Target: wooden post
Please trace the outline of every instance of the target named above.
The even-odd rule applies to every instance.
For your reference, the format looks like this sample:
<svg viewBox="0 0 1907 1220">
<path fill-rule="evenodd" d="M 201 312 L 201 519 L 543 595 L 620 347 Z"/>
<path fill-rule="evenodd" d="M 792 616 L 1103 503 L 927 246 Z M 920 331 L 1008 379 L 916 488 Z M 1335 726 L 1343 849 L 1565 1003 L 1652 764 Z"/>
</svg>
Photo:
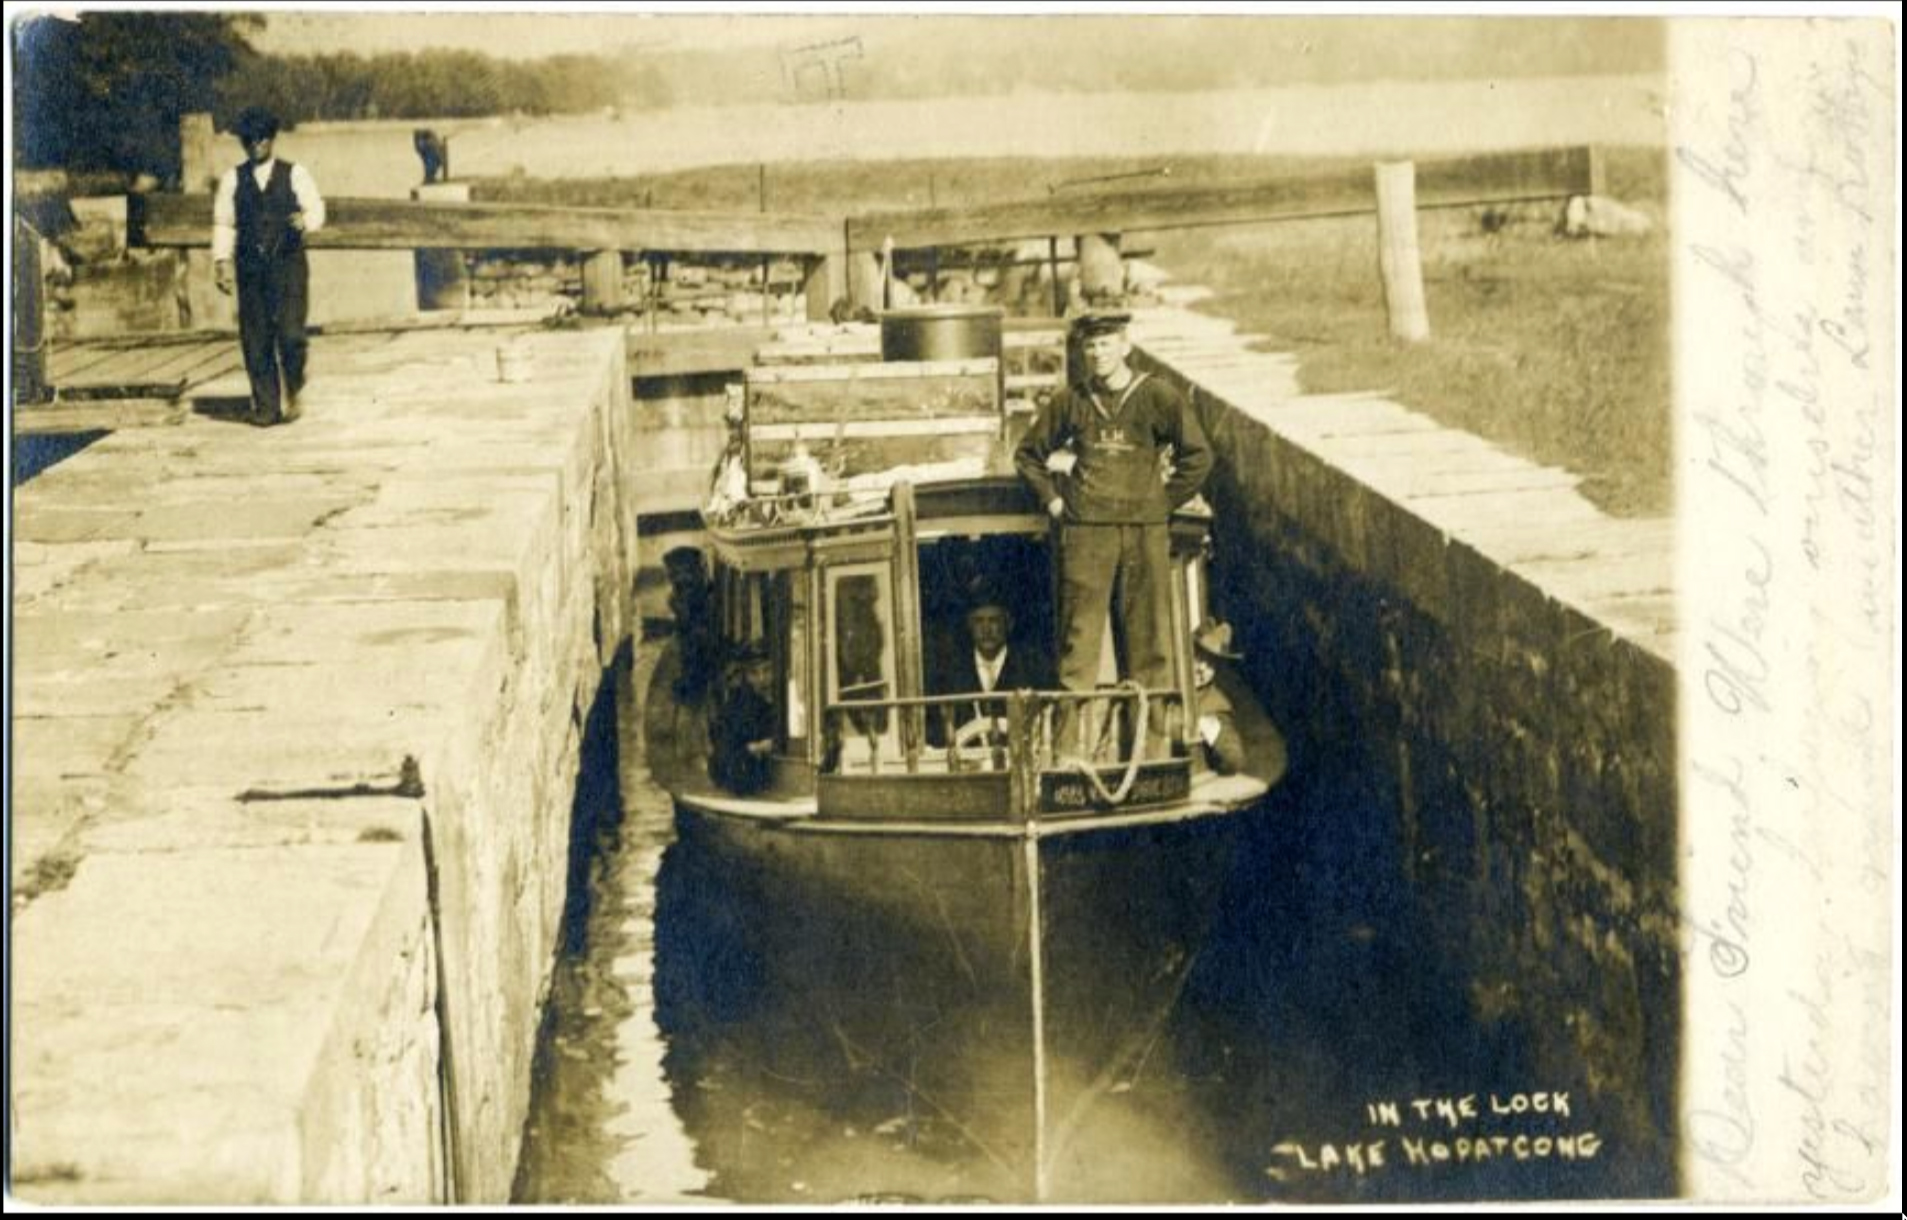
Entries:
<svg viewBox="0 0 1907 1220">
<path fill-rule="evenodd" d="M 1120 251 L 1121 235 L 1117 233 L 1085 234 L 1076 237 L 1076 273 L 1085 302 L 1089 305 L 1122 298 L 1124 291 L 1124 266 Z"/>
<path fill-rule="evenodd" d="M 181 162 L 181 193 L 206 195 L 212 191 L 222 170 L 216 150 L 217 136 L 211 114 L 200 112 L 183 115 L 180 120 Z M 238 159 L 235 155 L 232 159 L 235 164 Z"/>
<path fill-rule="evenodd" d="M 1586 178 L 1586 193 L 1591 196 L 1607 196 L 1606 160 L 1601 145 L 1592 145 L 1587 148 L 1588 160 Z"/>
<path fill-rule="evenodd" d="M 875 253 L 869 250 L 857 250 L 849 258 L 850 287 L 852 304 L 856 311 L 878 312 L 883 308 L 882 294 L 883 278 L 879 261 Z"/>
<path fill-rule="evenodd" d="M 1058 248 L 1058 236 L 1048 237 L 1049 251 L 1049 266 L 1052 289 L 1053 316 L 1059 318 L 1065 316 L 1065 295 L 1061 281 Z"/>
<path fill-rule="evenodd" d="M 760 262 L 761 314 L 762 327 L 766 328 L 770 326 L 772 321 L 771 260 L 768 255 L 763 255 Z M 766 165 L 764 161 L 758 165 L 758 212 L 766 214 L 767 209 L 767 194 Z"/>
<path fill-rule="evenodd" d="M 209 248 L 192 248 L 184 252 L 185 280 L 185 317 L 180 320 L 184 329 L 237 329 L 236 300 L 216 290 L 213 262 Z M 210 113 L 194 113 L 180 116 L 181 193 L 210 197 L 223 170 L 217 151 L 218 139 Z M 234 143 L 229 161 L 235 165 L 242 159 Z"/>
<path fill-rule="evenodd" d="M 582 313 L 594 315 L 612 314 L 623 307 L 623 265 L 620 251 L 595 251 L 587 255 L 582 268 Z"/>
<path fill-rule="evenodd" d="M 418 306 L 421 311 L 470 309 L 470 286 L 463 251 L 432 248 L 413 251 Z M 469 184 L 436 182 L 413 187 L 410 194 L 415 202 L 470 202 Z"/>
<path fill-rule="evenodd" d="M 1415 164 L 1407 161 L 1375 165 L 1380 270 L 1391 335 L 1405 344 L 1426 341 L 1430 335 L 1418 241 L 1415 204 Z"/>
<path fill-rule="evenodd" d="M 1038 799 L 1037 774 L 1028 692 L 1015 690 L 1007 698 L 1007 717 L 1009 807 L 1014 820 L 1026 822 L 1036 819 Z"/>
<path fill-rule="evenodd" d="M 662 287 L 667 268 L 666 256 L 656 255 L 645 258 L 649 265 L 647 309 L 650 334 L 658 333 L 660 328 L 659 317 L 664 303 Z"/>
<path fill-rule="evenodd" d="M 46 401 L 51 395 L 46 376 L 45 286 L 41 253 L 41 237 L 34 228 L 16 214 L 13 227 L 13 333 L 11 376 L 14 406 Z"/>
<path fill-rule="evenodd" d="M 806 315 L 809 321 L 827 321 L 831 319 L 834 302 L 844 296 L 848 257 L 844 251 L 807 261 L 805 270 L 804 293 L 806 301 Z"/>
</svg>

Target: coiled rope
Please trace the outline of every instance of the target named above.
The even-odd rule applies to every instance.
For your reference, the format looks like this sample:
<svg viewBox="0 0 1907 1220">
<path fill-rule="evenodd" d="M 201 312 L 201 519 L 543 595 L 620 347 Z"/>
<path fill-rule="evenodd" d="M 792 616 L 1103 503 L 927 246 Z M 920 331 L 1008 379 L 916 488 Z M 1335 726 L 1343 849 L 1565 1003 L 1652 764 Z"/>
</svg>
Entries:
<svg viewBox="0 0 1907 1220">
<path fill-rule="evenodd" d="M 1069 766 L 1085 777 L 1098 798 L 1107 805 L 1117 806 L 1125 800 L 1137 778 L 1142 763 L 1149 719 L 1149 703 L 1144 688 L 1132 679 L 1124 679 L 1116 687 L 1120 693 L 1137 696 L 1138 709 L 1133 735 L 1133 746 L 1124 775 L 1116 788 L 1109 791 L 1097 770 L 1090 762 L 1074 754 L 1059 759 L 1062 766 Z"/>
</svg>

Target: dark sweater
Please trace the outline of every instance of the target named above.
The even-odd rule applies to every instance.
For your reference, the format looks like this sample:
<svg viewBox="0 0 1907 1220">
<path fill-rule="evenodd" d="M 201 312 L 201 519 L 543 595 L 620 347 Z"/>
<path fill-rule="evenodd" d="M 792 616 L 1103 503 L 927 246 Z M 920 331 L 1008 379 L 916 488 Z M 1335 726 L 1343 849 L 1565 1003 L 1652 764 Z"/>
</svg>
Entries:
<svg viewBox="0 0 1907 1220">
<path fill-rule="evenodd" d="M 709 759 L 709 774 L 717 784 L 739 795 L 752 795 L 768 788 L 772 780 L 774 767 L 772 758 L 752 755 L 747 748 L 751 743 L 774 738 L 777 727 L 775 707 L 750 687 L 742 685 L 731 692 L 720 707 L 710 727 L 712 749 Z"/>
<path fill-rule="evenodd" d="M 1234 708 L 1229 699 L 1213 684 L 1199 689 L 1197 693 L 1197 717 L 1213 716 L 1219 721 L 1219 731 L 1215 740 L 1205 744 L 1202 737 L 1197 737 L 1198 743 L 1203 745 L 1208 766 L 1219 775 L 1233 775 L 1243 770 L 1246 761 L 1243 743 L 1237 728 Z"/>
<path fill-rule="evenodd" d="M 1080 524 L 1163 524 L 1172 512 L 1198 493 L 1212 468 L 1213 454 L 1200 424 L 1177 390 L 1159 378 L 1140 374 L 1121 395 L 1099 390 L 1096 394 L 1076 386 L 1043 408 L 1015 452 L 1015 466 L 1044 506 L 1057 496 L 1065 500 L 1065 521 Z M 1078 460 L 1070 475 L 1057 479 L 1046 467 L 1047 458 L 1070 443 Z M 1160 453 L 1169 445 L 1175 451 L 1170 481 L 1162 480 Z"/>
</svg>

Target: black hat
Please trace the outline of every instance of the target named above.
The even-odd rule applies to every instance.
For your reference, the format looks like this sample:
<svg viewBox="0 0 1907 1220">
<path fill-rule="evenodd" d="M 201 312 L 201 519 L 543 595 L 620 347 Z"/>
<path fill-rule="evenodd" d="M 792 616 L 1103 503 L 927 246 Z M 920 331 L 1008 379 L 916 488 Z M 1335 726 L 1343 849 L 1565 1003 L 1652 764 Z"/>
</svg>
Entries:
<svg viewBox="0 0 1907 1220">
<path fill-rule="evenodd" d="M 735 646 L 731 651 L 730 660 L 737 665 L 746 666 L 770 661 L 772 657 L 766 642 L 762 640 L 753 640 Z"/>
<path fill-rule="evenodd" d="M 981 574 L 968 581 L 965 587 L 965 611 L 969 614 L 983 607 L 992 606 L 1012 611 L 1012 602 L 1003 589 L 990 577 Z"/>
<path fill-rule="evenodd" d="M 231 130 L 241 141 L 250 142 L 257 139 L 276 137 L 281 125 L 277 116 L 269 110 L 258 106 L 250 106 L 241 111 L 232 124 Z"/>
<path fill-rule="evenodd" d="M 1194 646 L 1199 653 L 1222 660 L 1235 661 L 1242 659 L 1242 655 L 1232 651 L 1232 626 L 1223 620 L 1212 619 L 1203 624 L 1194 635 Z"/>
<path fill-rule="evenodd" d="M 682 545 L 671 549 L 662 556 L 665 572 L 671 580 L 702 576 L 706 574 L 706 560 L 701 548 L 689 545 Z"/>
<path fill-rule="evenodd" d="M 1096 310 L 1079 315 L 1072 323 L 1073 332 L 1081 338 L 1086 338 L 1125 331 L 1133 317 L 1129 312 L 1112 310 Z"/>
</svg>

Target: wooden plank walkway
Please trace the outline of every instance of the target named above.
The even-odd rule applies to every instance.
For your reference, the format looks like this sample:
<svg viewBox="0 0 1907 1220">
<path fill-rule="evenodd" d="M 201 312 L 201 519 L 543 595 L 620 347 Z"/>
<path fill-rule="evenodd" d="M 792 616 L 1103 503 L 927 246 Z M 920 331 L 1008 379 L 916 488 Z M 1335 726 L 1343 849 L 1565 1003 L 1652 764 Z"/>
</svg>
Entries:
<svg viewBox="0 0 1907 1220">
<path fill-rule="evenodd" d="M 1617 636 L 1673 664 L 1677 632 L 1674 521 L 1612 518 L 1580 494 L 1577 475 L 1529 461 L 1465 431 L 1449 429 L 1384 394 L 1305 395 L 1293 356 L 1252 350 L 1263 338 L 1240 333 L 1231 322 L 1187 309 L 1198 293 L 1169 295 L 1170 305 L 1136 311 L 1132 333 L 1135 345 L 1151 362 L 1245 415 L 1442 533 L 1447 544 L 1463 544 L 1526 580 L 1553 600 L 1574 607 Z"/>
<path fill-rule="evenodd" d="M 242 358 L 235 336 L 204 338 L 182 343 L 141 344 L 129 346 L 117 340 L 96 340 L 53 344 L 48 363 L 48 379 L 57 389 L 94 389 L 130 383 L 185 380 L 189 385 L 242 367 Z"/>
</svg>

